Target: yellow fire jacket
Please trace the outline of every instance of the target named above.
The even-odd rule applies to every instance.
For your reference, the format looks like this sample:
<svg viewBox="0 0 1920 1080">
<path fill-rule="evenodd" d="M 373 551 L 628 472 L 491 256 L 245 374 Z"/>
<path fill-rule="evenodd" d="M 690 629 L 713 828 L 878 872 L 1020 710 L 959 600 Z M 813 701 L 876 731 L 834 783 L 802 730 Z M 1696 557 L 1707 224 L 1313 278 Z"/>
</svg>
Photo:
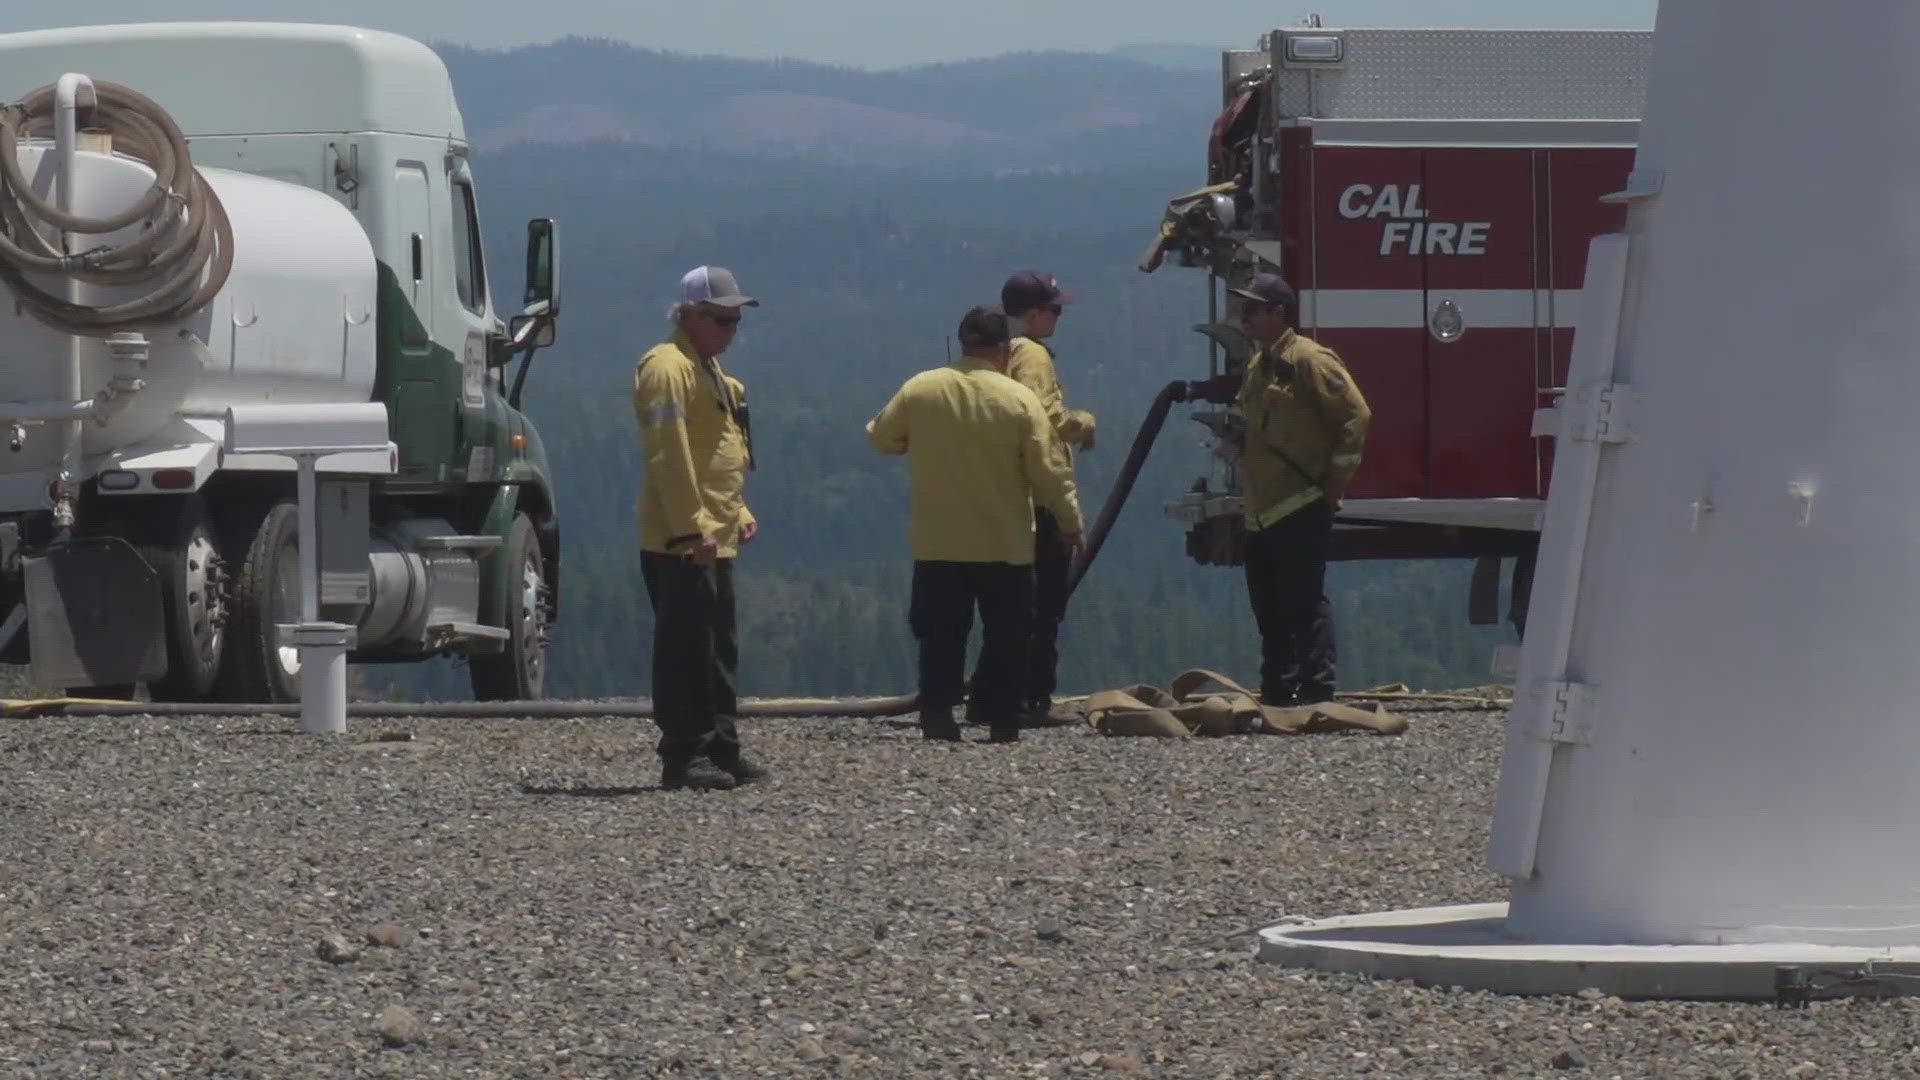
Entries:
<svg viewBox="0 0 1920 1080">
<path fill-rule="evenodd" d="M 1240 467 L 1248 526 L 1256 530 L 1267 528 L 1323 496 L 1327 484 L 1343 487 L 1359 466 L 1371 416 L 1370 409 L 1350 373 L 1335 352 L 1289 329 L 1275 344 L 1255 354 L 1247 368 L 1237 403 L 1247 423 Z"/>
<path fill-rule="evenodd" d="M 1066 408 L 1063 388 L 1058 378 L 1051 348 L 1041 341 L 1023 336 L 1012 338 L 1012 355 L 1005 373 L 1031 390 L 1039 400 L 1049 420 L 1052 436 L 1049 441 L 1052 453 L 1058 463 L 1070 470 L 1073 465 L 1073 447 L 1085 447 L 1095 436 L 1095 420 L 1094 415 L 1083 410 L 1070 410 Z"/>
<path fill-rule="evenodd" d="M 964 356 L 950 366 L 923 372 L 910 378 L 866 427 L 872 444 L 883 453 L 908 455 L 910 487 L 909 540 L 914 559 L 925 561 L 1002 562 L 1025 566 L 1034 560 L 1033 504 L 1037 503 L 1054 514 L 1063 532 L 1079 531 L 1083 526 L 1071 469 L 1058 464 L 1050 452 L 1051 427 L 1039 401 L 1025 387 L 995 370 L 989 361 Z"/>
<path fill-rule="evenodd" d="M 745 475 L 749 466 L 743 384 L 722 370 L 716 360 L 701 361 L 685 334 L 677 331 L 672 339 L 649 350 L 635 366 L 633 404 L 644 450 L 645 474 L 639 524 L 643 551 L 666 553 L 710 536 L 717 542 L 722 559 L 737 556 L 740 528 L 754 520 L 743 499 Z"/>
</svg>

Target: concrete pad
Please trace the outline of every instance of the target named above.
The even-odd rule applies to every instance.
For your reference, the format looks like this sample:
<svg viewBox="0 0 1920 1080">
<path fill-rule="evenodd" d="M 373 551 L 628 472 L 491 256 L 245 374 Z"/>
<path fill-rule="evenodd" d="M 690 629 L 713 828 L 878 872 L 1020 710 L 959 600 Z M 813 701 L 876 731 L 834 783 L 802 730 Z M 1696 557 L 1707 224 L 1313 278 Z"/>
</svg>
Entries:
<svg viewBox="0 0 1920 1080">
<path fill-rule="evenodd" d="M 1572 995 L 1588 988 L 1623 998 L 1780 999 L 1776 981 L 1781 968 L 1796 968 L 1816 997 L 1920 994 L 1920 947 L 1879 948 L 1797 944 L 1679 945 L 1606 945 L 1538 942 L 1518 939 L 1506 933 L 1507 903 L 1491 903 L 1381 912 L 1278 925 L 1262 930 L 1259 959 L 1280 965 L 1521 995 Z"/>
</svg>

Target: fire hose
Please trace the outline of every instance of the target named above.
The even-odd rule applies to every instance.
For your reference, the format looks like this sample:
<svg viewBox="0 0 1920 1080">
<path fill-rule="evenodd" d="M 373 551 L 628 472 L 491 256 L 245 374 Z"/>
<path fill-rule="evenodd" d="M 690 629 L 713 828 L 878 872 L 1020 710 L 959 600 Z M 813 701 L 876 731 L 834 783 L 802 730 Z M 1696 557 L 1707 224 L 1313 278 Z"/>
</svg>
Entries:
<svg viewBox="0 0 1920 1080">
<path fill-rule="evenodd" d="M 516 719 L 654 718 L 652 702 L 629 700 L 596 701 L 384 702 L 348 702 L 346 711 L 349 718 Z M 298 717 L 299 704 L 239 704 L 119 701 L 80 699 L 55 699 L 0 703 L 0 715 L 19 717 L 43 716 L 84 717 Z M 911 715 L 917 710 L 917 696 L 851 699 L 794 698 L 742 701 L 736 715 L 741 717 L 791 719 L 842 717 L 881 717 Z"/>
<path fill-rule="evenodd" d="M 1176 380 L 1165 385 L 1156 396 L 1137 430 L 1128 454 L 1094 524 L 1087 530 L 1084 546 L 1070 567 L 1066 587 L 1070 597 L 1097 556 L 1120 513 L 1173 404 L 1188 400 L 1196 395 L 1205 384 Z"/>
<path fill-rule="evenodd" d="M 650 701 L 608 701 L 430 702 L 350 702 L 347 716 L 360 718 L 553 719 L 592 718 L 653 718 L 654 712 Z M 1172 405 L 1207 395 L 1208 383 L 1174 380 L 1160 389 L 1136 432 L 1128 454 L 1093 526 L 1088 530 L 1086 544 L 1070 568 L 1067 587 L 1070 594 L 1084 578 L 1122 510 Z M 298 705 L 247 704 L 149 703 L 124 701 L 55 700 L 10 702 L 1 711 L 11 715 L 57 715 L 75 717 L 150 716 L 208 716 L 237 717 L 297 715 Z M 917 711 L 917 695 L 854 699 L 772 699 L 742 702 L 737 714 L 742 717 L 775 718 L 881 717 L 909 715 Z M 1342 699 L 1450 704 L 1459 707 L 1505 709 L 1511 702 L 1495 695 L 1424 693 L 1398 686 L 1337 694 Z"/>
<path fill-rule="evenodd" d="M 572 701 L 533 701 L 447 702 L 349 702 L 346 711 L 350 719 L 511 719 L 556 720 L 612 718 L 651 719 L 656 715 L 651 702 L 646 700 Z M 298 717 L 300 705 L 150 702 L 80 699 L 0 701 L 0 716 L 13 719 L 53 716 L 75 718 L 151 717 L 164 718 L 207 717 L 233 718 Z M 880 718 L 914 715 L 918 707 L 916 694 L 887 697 L 848 699 L 822 698 L 783 698 L 741 702 L 736 714 L 742 718 L 779 719 Z M 1481 694 L 1375 689 L 1338 693 L 1339 700 L 1397 702 L 1417 708 L 1447 708 L 1459 711 L 1503 711 L 1513 705 L 1510 696 L 1492 692 Z"/>
<path fill-rule="evenodd" d="M 651 701 L 623 701 L 423 702 L 348 702 L 348 718 L 564 719 L 592 717 L 653 718 Z M 1081 581 L 1117 519 L 1173 404 L 1186 400 L 1201 385 L 1174 380 L 1160 390 L 1135 435 L 1131 449 L 1080 554 L 1069 571 L 1068 593 Z M 1 711 L 15 716 L 56 715 L 71 717 L 192 716 L 247 717 L 297 715 L 299 705 L 64 700 L 10 702 Z M 917 694 L 890 697 L 857 699 L 774 699 L 740 703 L 740 717 L 779 718 L 875 717 L 910 715 L 917 711 Z"/>
<path fill-rule="evenodd" d="M 653 718 L 654 712 L 650 701 L 422 702 L 348 702 L 347 715 L 351 718 L 561 719 L 594 717 Z M 1172 405 L 1205 393 L 1205 384 L 1176 380 L 1160 389 L 1136 433 L 1131 448 L 1093 526 L 1088 531 L 1086 545 L 1069 570 L 1068 591 L 1075 589 L 1099 552 L 1125 504 Z M 13 715 L 56 715 L 72 717 L 191 716 L 247 717 L 297 715 L 299 705 L 61 700 L 8 702 L 0 711 Z M 856 699 L 775 699 L 741 702 L 740 717 L 777 718 L 874 717 L 909 715 L 917 711 L 917 695 Z"/>
<path fill-rule="evenodd" d="M 206 305 L 225 284 L 233 261 L 232 227 L 220 199 L 192 165 L 185 136 L 165 110 L 143 94 L 113 82 L 96 81 L 92 125 L 111 134 L 116 152 L 147 164 L 156 176 L 146 192 L 127 209 L 100 218 L 66 212 L 37 195 L 21 167 L 17 153 L 21 138 L 49 136 L 53 129 L 56 87 L 46 85 L 0 111 L 0 277 L 33 317 L 60 332 L 98 337 L 184 317 Z M 29 273 L 99 286 L 145 289 L 139 296 L 98 305 L 73 302 L 30 282 Z M 47 237 L 63 233 L 95 237 L 139 225 L 139 234 L 121 245 L 99 244 L 69 255 Z"/>
</svg>

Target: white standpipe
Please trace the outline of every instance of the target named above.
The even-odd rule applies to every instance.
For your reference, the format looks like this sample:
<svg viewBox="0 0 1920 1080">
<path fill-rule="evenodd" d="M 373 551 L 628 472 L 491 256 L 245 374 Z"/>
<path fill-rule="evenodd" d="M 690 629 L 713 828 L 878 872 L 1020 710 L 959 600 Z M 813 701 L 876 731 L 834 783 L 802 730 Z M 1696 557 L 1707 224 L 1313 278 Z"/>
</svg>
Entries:
<svg viewBox="0 0 1920 1080">
<path fill-rule="evenodd" d="M 1534 942 L 1679 945 L 1754 943 L 1877 946 L 1920 945 L 1920 865 L 1912 839 L 1920 805 L 1920 482 L 1920 356 L 1912 321 L 1920 286 L 1920 64 L 1920 5 L 1908 0 L 1857 0 L 1841 19 L 1815 0 L 1692 0 L 1660 7 L 1649 92 L 1624 233 L 1595 244 L 1551 501 L 1505 757 L 1494 827 L 1494 865 L 1513 879 L 1506 930 Z"/>
<path fill-rule="evenodd" d="M 348 454 L 376 455 L 382 466 L 367 472 L 391 472 L 393 457 L 384 404 L 376 403 L 235 406 L 226 412 L 225 452 L 291 457 L 297 464 L 296 492 L 298 504 L 298 562 L 300 581 L 300 622 L 278 626 L 280 644 L 297 648 L 301 659 L 301 732 L 311 734 L 343 734 L 346 730 L 346 656 L 357 640 L 354 626 L 320 619 L 319 531 L 316 469 L 321 459 Z"/>
<path fill-rule="evenodd" d="M 301 623 L 279 627 L 282 641 L 297 648 L 301 659 L 301 729 L 303 733 L 342 734 L 346 732 L 346 653 L 354 644 L 355 628 L 342 623 L 322 621 L 319 616 L 317 461 L 329 452 L 302 452 L 293 455 L 298 463 L 297 485 L 298 519 L 298 556 L 301 585 Z"/>
</svg>

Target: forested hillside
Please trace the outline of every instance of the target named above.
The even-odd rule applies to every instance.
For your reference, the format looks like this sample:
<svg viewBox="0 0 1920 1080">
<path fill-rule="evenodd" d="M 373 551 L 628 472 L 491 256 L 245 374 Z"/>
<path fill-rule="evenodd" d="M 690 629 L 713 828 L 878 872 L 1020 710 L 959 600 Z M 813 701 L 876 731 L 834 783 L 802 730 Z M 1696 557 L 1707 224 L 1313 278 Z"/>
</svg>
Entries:
<svg viewBox="0 0 1920 1080">
<path fill-rule="evenodd" d="M 803 65 L 675 57 L 596 41 L 498 53 L 444 48 L 474 138 L 496 304 L 517 310 L 525 219 L 558 218 L 565 294 L 559 341 L 531 372 L 526 406 L 542 429 L 559 477 L 565 562 L 549 689 L 556 697 L 646 694 L 650 625 L 633 534 L 639 473 L 629 391 L 634 359 L 667 333 L 665 311 L 680 273 L 704 261 L 727 265 L 758 298 L 724 364 L 747 383 L 759 463 L 748 490 L 764 532 L 740 563 L 744 692 L 817 694 L 901 693 L 913 688 L 913 652 L 907 628 L 904 469 L 869 449 L 862 426 L 907 375 L 945 362 L 954 324 L 967 306 L 992 299 L 1012 269 L 1046 268 L 1080 294 L 1055 340 L 1070 401 L 1099 414 L 1102 441 L 1079 468 L 1083 506 L 1096 510 L 1155 391 L 1168 380 L 1205 375 L 1203 279 L 1177 267 L 1144 276 L 1133 267 L 1167 197 L 1194 186 L 1218 90 L 1212 75 L 1111 56 L 1029 56 L 874 74 Z M 1163 679 L 1185 666 L 1211 666 L 1256 679 L 1256 639 L 1237 571 L 1194 567 L 1182 554 L 1182 530 L 1159 510 L 1209 467 L 1196 426 L 1175 411 L 1120 523 L 1075 600 L 1063 638 L 1063 690 Z M 1491 650 L 1504 633 L 1465 626 L 1465 564 L 1373 564 L 1336 567 L 1332 587 L 1342 616 L 1343 683 L 1467 684 L 1485 681 Z M 464 696 L 465 675 L 449 664 L 364 671 L 379 691 Z M 806 140 L 781 134 L 794 124 L 811 124 Z"/>
</svg>

